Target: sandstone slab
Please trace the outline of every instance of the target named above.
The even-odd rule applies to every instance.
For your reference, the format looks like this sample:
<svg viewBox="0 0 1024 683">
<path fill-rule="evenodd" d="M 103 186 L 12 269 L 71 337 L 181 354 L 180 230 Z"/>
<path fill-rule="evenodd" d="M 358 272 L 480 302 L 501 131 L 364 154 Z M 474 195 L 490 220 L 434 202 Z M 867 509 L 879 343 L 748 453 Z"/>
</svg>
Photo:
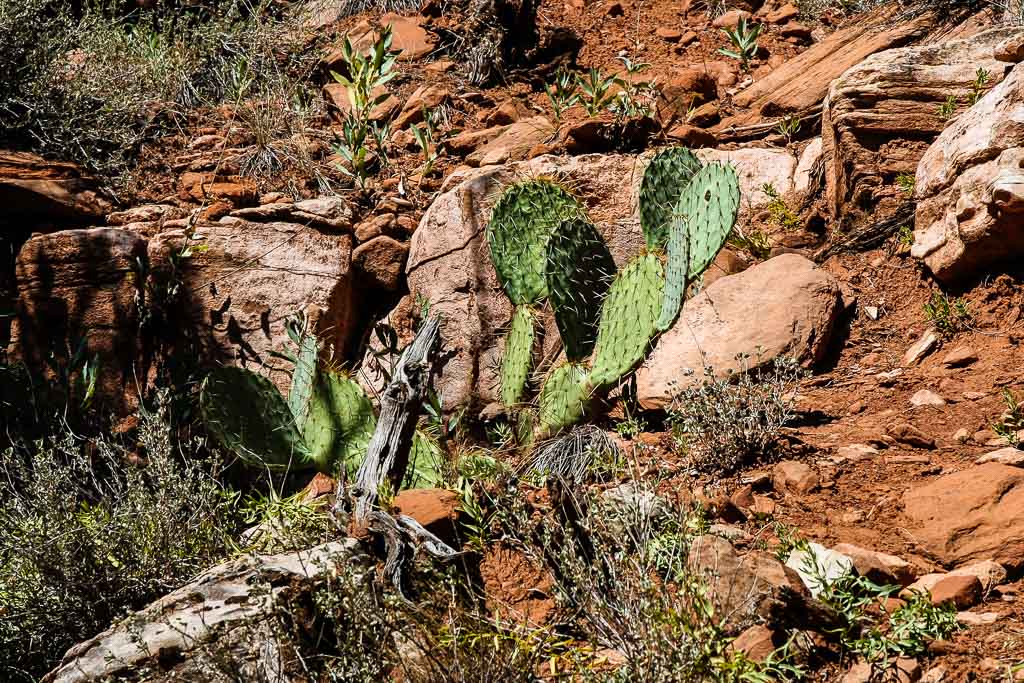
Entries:
<svg viewBox="0 0 1024 683">
<path fill-rule="evenodd" d="M 912 523 L 911 531 L 924 550 L 948 566 L 991 559 L 1012 570 L 1024 568 L 1024 488 L 1024 469 L 995 463 L 987 463 L 941 477 L 927 484 L 910 489 L 903 497 L 905 513 Z"/>
<path fill-rule="evenodd" d="M 940 115 L 940 109 L 949 96 L 960 102 L 968 102 L 979 67 L 989 73 L 988 88 L 1001 81 L 1006 67 L 993 58 L 993 47 L 1018 29 L 1002 28 L 980 33 L 967 39 L 886 50 L 872 55 L 846 71 L 830 85 L 822 123 L 828 201 L 835 219 L 848 223 L 864 218 L 876 221 L 895 212 L 907 200 L 906 193 L 893 181 L 898 174 L 914 174 L 918 163 L 931 143 L 947 125 L 947 117 Z"/>
</svg>

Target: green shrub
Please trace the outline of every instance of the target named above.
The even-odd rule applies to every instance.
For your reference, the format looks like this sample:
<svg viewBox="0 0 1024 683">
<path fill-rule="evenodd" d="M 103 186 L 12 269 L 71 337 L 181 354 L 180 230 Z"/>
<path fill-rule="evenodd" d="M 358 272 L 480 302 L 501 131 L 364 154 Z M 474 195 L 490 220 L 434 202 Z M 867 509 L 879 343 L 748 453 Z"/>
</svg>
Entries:
<svg viewBox="0 0 1024 683">
<path fill-rule="evenodd" d="M 212 476 L 211 463 L 195 459 L 196 443 L 176 443 L 165 409 L 141 415 L 138 450 L 129 449 L 104 438 L 83 441 L 68 430 L 34 446 L 27 455 L 12 448 L 0 453 L 0 578 L 0 678 L 7 680 L 33 680 L 53 666 L 70 646 L 99 632 L 124 613 L 139 608 L 180 585 L 229 552 L 235 519 L 233 499 Z"/>
<path fill-rule="evenodd" d="M 143 143 L 166 132 L 177 131 L 185 116 L 200 107 L 240 103 L 251 95 L 280 109 L 269 118 L 266 111 L 238 111 L 239 120 L 259 117 L 274 124 L 271 142 L 287 139 L 297 127 L 294 121 L 295 103 L 315 101 L 302 93 L 310 88 L 302 84 L 315 66 L 315 50 L 307 50 L 288 21 L 272 14 L 270 0 L 232 0 L 214 12 L 161 15 L 152 10 L 125 14 L 91 2 L 76 16 L 69 0 L 1 0 L 0 11 L 0 75 L 0 143 L 76 161 L 105 176 L 118 177 L 132 166 Z M 260 157 L 241 161 L 269 173 L 276 171 L 273 164 Z M 263 152 L 269 145 L 264 131 L 253 131 Z"/>
</svg>

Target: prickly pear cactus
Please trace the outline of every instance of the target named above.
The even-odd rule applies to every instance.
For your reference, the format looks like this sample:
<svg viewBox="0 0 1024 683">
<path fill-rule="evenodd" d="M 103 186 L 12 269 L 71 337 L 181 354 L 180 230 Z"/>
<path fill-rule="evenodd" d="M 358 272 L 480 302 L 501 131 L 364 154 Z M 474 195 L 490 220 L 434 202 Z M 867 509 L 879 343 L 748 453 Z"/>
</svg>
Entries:
<svg viewBox="0 0 1024 683">
<path fill-rule="evenodd" d="M 550 237 L 547 247 L 546 275 L 548 294 L 567 356 L 570 361 L 580 361 L 590 356 L 596 339 L 601 302 L 615 274 L 615 264 L 605 242 L 592 224 L 584 218 L 572 218 L 562 222 Z"/>
<path fill-rule="evenodd" d="M 688 280 L 694 281 L 707 269 L 724 245 L 735 224 L 740 202 L 739 182 L 735 169 L 729 165 L 716 162 L 707 165 L 695 174 L 681 195 L 673 213 L 673 220 L 684 220 L 689 238 L 688 251 Z"/>
<path fill-rule="evenodd" d="M 684 187 L 689 183 L 691 177 L 701 169 L 703 163 L 686 147 L 670 147 L 661 150 L 653 157 L 645 169 L 641 184 L 639 196 L 639 209 L 641 226 L 643 230 L 648 249 L 655 250 L 664 247 L 668 238 L 668 228 L 674 208 Z"/>
<path fill-rule="evenodd" d="M 583 211 L 576 199 L 566 190 L 551 180 L 535 179 L 511 185 L 506 189 L 493 209 L 487 232 L 487 237 L 492 260 L 500 281 L 511 301 L 517 306 L 538 302 L 547 295 L 547 284 L 545 278 L 546 247 L 552 231 L 566 218 L 582 215 Z"/>
<path fill-rule="evenodd" d="M 506 406 L 515 406 L 524 400 L 526 387 L 532 365 L 535 330 L 535 314 L 527 305 L 516 306 L 506 340 L 500 378 L 502 403 Z"/>
<path fill-rule="evenodd" d="M 615 278 L 602 305 L 599 329 L 590 381 L 595 388 L 603 390 L 612 387 L 644 359 L 656 330 L 656 325 L 661 309 L 665 283 L 662 264 L 656 255 L 648 253 L 637 257 Z"/>
<path fill-rule="evenodd" d="M 296 424 L 287 403 L 275 386 L 266 378 L 244 369 L 232 367 L 221 367 L 210 373 L 203 383 L 200 396 L 200 411 L 208 432 L 223 446 L 231 451 L 248 464 L 261 468 L 300 470 L 315 466 Z"/>
<path fill-rule="evenodd" d="M 357 383 L 337 372 L 322 369 L 316 373 L 316 378 L 303 427 L 303 436 L 315 464 L 320 471 L 329 472 L 336 466 L 344 466 L 349 473 L 354 473 L 365 456 L 370 439 L 376 426 L 376 420 L 372 403 Z"/>
<path fill-rule="evenodd" d="M 566 363 L 555 368 L 548 374 L 539 397 L 539 426 L 538 438 L 546 438 L 580 421 L 584 414 L 590 399 L 590 385 L 588 381 L 588 369 L 585 365 L 577 363 Z"/>
</svg>

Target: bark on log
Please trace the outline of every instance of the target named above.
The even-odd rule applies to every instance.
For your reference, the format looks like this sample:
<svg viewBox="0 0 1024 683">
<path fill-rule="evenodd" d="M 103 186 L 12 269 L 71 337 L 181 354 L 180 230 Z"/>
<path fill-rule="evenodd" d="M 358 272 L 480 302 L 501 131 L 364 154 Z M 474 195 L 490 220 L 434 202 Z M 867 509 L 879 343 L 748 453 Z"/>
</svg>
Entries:
<svg viewBox="0 0 1024 683">
<path fill-rule="evenodd" d="M 357 473 L 355 483 L 350 492 L 356 528 L 369 528 L 370 514 L 376 506 L 380 487 L 385 482 L 389 483 L 392 491 L 398 491 L 405 476 L 416 426 L 431 380 L 434 351 L 439 339 L 440 318 L 435 316 L 424 323 L 413 341 L 402 353 L 391 380 L 380 397 L 380 415 L 365 458 Z M 345 498 L 340 490 L 335 507 L 343 506 Z"/>
</svg>

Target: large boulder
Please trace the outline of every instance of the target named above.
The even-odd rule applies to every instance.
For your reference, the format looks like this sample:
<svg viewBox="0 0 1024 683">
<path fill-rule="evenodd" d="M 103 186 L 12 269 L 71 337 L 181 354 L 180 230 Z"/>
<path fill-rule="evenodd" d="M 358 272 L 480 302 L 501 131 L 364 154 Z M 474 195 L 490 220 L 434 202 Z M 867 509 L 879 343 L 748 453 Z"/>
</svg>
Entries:
<svg viewBox="0 0 1024 683">
<path fill-rule="evenodd" d="M 912 255 L 922 260 L 939 280 L 951 284 L 983 276 L 989 267 L 999 263 L 1017 263 L 1024 254 L 1024 175 L 1021 168 L 1024 163 L 1024 66 L 1018 64 L 1003 81 L 949 126 L 926 152 L 918 165 L 916 179 L 917 210 Z"/>
<path fill-rule="evenodd" d="M 12 351 L 38 373 L 53 378 L 51 353 L 59 359 L 73 355 L 83 343 L 84 357 L 99 359 L 97 398 L 118 414 L 132 410 L 139 388 L 144 388 L 158 359 L 192 363 L 230 362 L 257 367 L 282 368 L 270 376 L 283 390 L 289 383 L 290 366 L 276 361 L 271 352 L 284 351 L 288 343 L 285 321 L 290 314 L 305 313 L 313 320 L 327 345 L 339 354 L 346 352 L 355 326 L 356 309 L 351 268 L 352 235 L 326 234 L 310 226 L 281 222 L 253 223 L 230 217 L 219 223 L 197 226 L 193 239 L 187 241 L 183 230 L 167 229 L 148 240 L 131 226 L 64 231 L 34 236 L 21 248 L 16 265 L 16 317 L 12 332 Z"/>
<path fill-rule="evenodd" d="M 58 666 L 41 679 L 45 683 L 78 683 L 136 677 L 153 682 L 262 680 L 271 681 L 296 680 L 298 662 L 281 638 L 275 610 L 347 565 L 360 572 L 369 562 L 354 538 L 331 542 L 306 550 L 266 556 L 245 556 L 207 570 L 190 583 L 113 625 L 110 629 L 69 649 Z"/>
<path fill-rule="evenodd" d="M 806 258 L 795 254 L 783 254 L 734 275 L 720 278 L 695 297 L 687 301 L 676 325 L 660 337 L 654 350 L 637 374 L 637 393 L 640 403 L 647 408 L 663 408 L 671 402 L 673 394 L 682 388 L 704 380 L 706 367 L 721 377 L 738 368 L 737 355 L 746 354 L 745 368 L 752 369 L 765 365 L 781 355 L 794 357 L 809 365 L 820 359 L 825 351 L 836 320 L 843 307 L 839 282 Z"/>
<path fill-rule="evenodd" d="M 271 353 L 285 350 L 289 342 L 285 326 L 287 317 L 304 312 L 315 324 L 325 345 L 340 355 L 347 350 L 356 326 L 356 305 L 351 266 L 352 236 L 348 234 L 328 234 L 303 224 L 280 222 L 256 223 L 228 217 L 215 224 L 198 226 L 189 257 L 180 257 L 186 244 L 184 232 L 177 230 L 164 231 L 149 242 L 148 252 L 154 279 L 176 277 L 180 294 L 176 316 L 200 358 L 281 370 L 269 376 L 283 389 L 289 384 L 290 364 L 277 362 Z"/>
<path fill-rule="evenodd" d="M 913 175 L 919 161 L 931 143 L 947 125 L 949 117 L 939 114 L 948 97 L 954 97 L 960 109 L 968 107 L 979 68 L 989 73 L 987 88 L 1000 82 L 1010 66 L 994 58 L 994 47 L 1021 29 L 1001 28 L 983 32 L 967 39 L 892 49 L 874 54 L 845 72 L 831 84 L 823 115 L 823 151 L 826 161 L 827 196 L 834 217 L 841 222 L 853 222 L 866 215 L 876 221 L 883 215 L 891 215 L 908 198 L 894 180 L 899 173 Z"/>
<path fill-rule="evenodd" d="M 97 396 L 117 413 L 132 408 L 136 377 L 145 377 L 138 364 L 141 350 L 139 331 L 144 290 L 142 279 L 146 258 L 146 241 L 135 233 L 115 227 L 63 231 L 38 235 L 27 241 L 19 252 L 16 263 L 16 315 L 12 329 L 12 351 L 30 368 L 50 382 L 56 381 L 60 372 L 56 366 L 68 369 L 72 357 L 79 353 L 82 360 L 99 360 Z M 73 381 L 77 381 L 82 366 L 71 367 Z"/>
<path fill-rule="evenodd" d="M 905 513 L 911 522 L 910 532 L 922 549 L 943 564 L 951 567 L 986 560 L 993 560 L 1014 571 L 1024 570 L 1024 469 L 996 463 L 988 463 L 943 476 L 924 485 L 911 488 L 903 497 Z"/>
<path fill-rule="evenodd" d="M 647 155 L 586 155 L 571 157 L 546 156 L 517 164 L 456 172 L 446 182 L 446 191 L 433 202 L 413 236 L 406 266 L 409 297 L 389 317 L 392 324 L 406 330 L 413 300 L 428 301 L 432 311 L 443 314 L 443 362 L 437 386 L 446 410 L 462 406 L 482 407 L 498 399 L 497 369 L 501 360 L 504 332 L 511 318 L 512 306 L 500 286 L 488 253 L 484 231 L 502 186 L 520 178 L 547 175 L 563 178 L 586 203 L 590 216 L 608 244 L 617 266 L 621 268 L 643 246 L 643 237 L 635 214 L 638 189 Z M 768 201 L 759 188 L 769 182 L 782 194 L 792 190 L 796 159 L 786 150 L 746 149 L 729 152 L 702 149 L 699 154 L 705 159 L 731 161 L 738 169 L 743 197 L 740 221 L 746 220 Z M 545 350 L 557 353 L 558 334 L 549 315 L 546 321 Z"/>
</svg>

